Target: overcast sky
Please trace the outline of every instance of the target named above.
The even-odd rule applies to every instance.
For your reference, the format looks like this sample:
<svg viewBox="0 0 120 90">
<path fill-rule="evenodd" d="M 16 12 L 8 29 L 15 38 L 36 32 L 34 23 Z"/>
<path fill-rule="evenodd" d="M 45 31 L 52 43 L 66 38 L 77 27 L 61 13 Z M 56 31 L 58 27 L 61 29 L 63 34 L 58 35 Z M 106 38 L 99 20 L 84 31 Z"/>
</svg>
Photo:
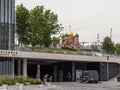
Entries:
<svg viewBox="0 0 120 90">
<path fill-rule="evenodd" d="M 120 0 L 16 0 L 16 5 L 23 3 L 26 8 L 28 9 L 32 9 L 36 6 L 42 5 L 46 8 L 44 9 L 50 9 L 55 13 L 59 16 L 58 17 L 59 23 L 61 23 L 65 29 L 64 32 L 69 31 L 68 28 L 70 24 L 72 26 L 72 30 L 75 34 L 76 32 L 79 34 L 80 42 L 84 41 L 91 42 L 97 41 L 97 36 L 98 32 L 100 36 L 100 41 L 103 41 L 103 38 L 107 36 L 110 36 L 110 28 L 112 28 L 112 40 L 115 42 L 120 42 Z"/>
</svg>

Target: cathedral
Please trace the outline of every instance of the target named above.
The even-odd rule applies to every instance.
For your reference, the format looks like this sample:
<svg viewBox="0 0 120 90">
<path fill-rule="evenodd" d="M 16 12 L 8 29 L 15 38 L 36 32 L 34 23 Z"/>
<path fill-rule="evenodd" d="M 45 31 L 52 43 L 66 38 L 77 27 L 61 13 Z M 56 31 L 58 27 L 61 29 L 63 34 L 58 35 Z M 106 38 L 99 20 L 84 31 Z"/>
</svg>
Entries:
<svg viewBox="0 0 120 90">
<path fill-rule="evenodd" d="M 60 44 L 61 48 L 72 49 L 80 49 L 82 47 L 79 42 L 79 36 L 76 32 L 75 36 L 71 30 L 71 27 L 68 33 L 67 31 L 67 33 L 62 35 L 61 37 Z"/>
</svg>

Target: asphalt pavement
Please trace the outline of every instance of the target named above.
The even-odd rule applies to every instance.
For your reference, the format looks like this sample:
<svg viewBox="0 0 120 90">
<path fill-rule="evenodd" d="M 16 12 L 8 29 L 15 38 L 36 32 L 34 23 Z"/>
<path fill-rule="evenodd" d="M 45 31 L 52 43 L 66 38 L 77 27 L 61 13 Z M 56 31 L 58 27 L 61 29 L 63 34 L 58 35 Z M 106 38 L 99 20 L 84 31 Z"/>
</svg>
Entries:
<svg viewBox="0 0 120 90">
<path fill-rule="evenodd" d="M 24 89 L 22 90 L 120 90 L 120 82 L 114 81 L 105 81 L 107 82 L 92 83 L 87 83 L 73 82 L 55 82 L 51 83 L 46 86 L 40 85 L 30 85 L 24 86 Z M 20 90 L 19 87 L 20 86 L 8 86 L 8 90 Z M 0 90 L 2 90 L 1 88 Z"/>
</svg>

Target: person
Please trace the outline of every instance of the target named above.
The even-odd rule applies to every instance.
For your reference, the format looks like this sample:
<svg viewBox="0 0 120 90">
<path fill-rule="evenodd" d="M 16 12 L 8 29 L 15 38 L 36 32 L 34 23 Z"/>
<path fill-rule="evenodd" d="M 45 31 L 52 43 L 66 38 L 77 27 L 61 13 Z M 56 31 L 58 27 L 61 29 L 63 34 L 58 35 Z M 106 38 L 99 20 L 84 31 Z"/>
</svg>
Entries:
<svg viewBox="0 0 120 90">
<path fill-rule="evenodd" d="M 71 79 L 71 74 L 72 73 L 68 72 L 67 79 L 69 82 Z"/>
<path fill-rule="evenodd" d="M 43 78 L 43 85 L 44 83 L 45 85 L 48 80 L 49 75 L 47 74 L 45 74 Z"/>
</svg>

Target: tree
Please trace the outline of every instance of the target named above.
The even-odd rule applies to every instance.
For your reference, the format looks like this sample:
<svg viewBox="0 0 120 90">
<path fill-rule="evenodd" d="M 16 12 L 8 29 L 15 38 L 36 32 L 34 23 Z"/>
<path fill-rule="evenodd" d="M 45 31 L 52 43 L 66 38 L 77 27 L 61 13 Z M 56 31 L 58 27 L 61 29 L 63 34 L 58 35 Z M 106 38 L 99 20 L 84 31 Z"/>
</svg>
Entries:
<svg viewBox="0 0 120 90">
<path fill-rule="evenodd" d="M 39 46 L 44 45 L 42 46 L 49 47 L 52 42 L 51 37 L 52 35 L 56 34 L 61 31 L 61 24 L 58 24 L 57 14 L 55 14 L 52 12 L 50 11 L 52 10 L 44 10 L 44 7 L 42 6 L 39 6 L 35 7 L 35 8 L 31 10 L 30 15 L 30 21 L 32 32 L 31 39 L 32 45 L 36 45 L 39 44 Z"/>
<path fill-rule="evenodd" d="M 19 37 L 19 41 L 24 44 L 29 44 L 33 46 L 39 45 L 40 47 L 42 46 L 49 47 L 51 43 L 52 45 L 52 40 L 51 36 L 54 35 L 55 35 L 62 30 L 61 24 L 58 24 L 58 18 L 57 14 L 55 14 L 49 10 L 45 10 L 43 6 L 38 6 L 32 9 L 30 12 L 22 5 L 22 4 L 17 6 L 16 15 L 16 27 L 17 25 L 16 31 Z"/>
<path fill-rule="evenodd" d="M 44 10 L 43 12 L 44 7 L 43 6 L 37 7 L 39 6 L 36 7 L 32 10 L 30 12 L 30 19 L 31 33 L 31 38 L 30 36 L 31 40 L 30 38 L 31 44 L 31 45 L 35 46 L 35 45 L 39 44 L 40 46 L 43 45 L 43 31 L 45 31 L 41 28 L 43 28 L 43 25 L 44 21 L 43 23 L 44 19 L 44 13 L 43 15 Z"/>
<path fill-rule="evenodd" d="M 60 38 L 58 37 L 53 37 L 52 40 L 53 47 L 54 47 L 58 46 L 56 45 L 59 44 Z"/>
<path fill-rule="evenodd" d="M 120 54 L 120 43 L 117 43 L 115 46 L 115 50 L 117 54 Z"/>
<path fill-rule="evenodd" d="M 23 5 L 23 4 L 19 5 L 18 4 L 16 11 L 16 31 L 19 37 L 19 45 L 20 43 L 29 44 L 29 37 L 27 36 L 30 36 L 29 29 L 30 31 L 29 18 L 29 10 L 26 9 Z"/>
<path fill-rule="evenodd" d="M 108 53 L 113 53 L 114 51 L 114 44 L 111 39 L 111 38 L 107 36 L 108 37 L 105 37 L 102 43 L 102 48 Z"/>
</svg>

